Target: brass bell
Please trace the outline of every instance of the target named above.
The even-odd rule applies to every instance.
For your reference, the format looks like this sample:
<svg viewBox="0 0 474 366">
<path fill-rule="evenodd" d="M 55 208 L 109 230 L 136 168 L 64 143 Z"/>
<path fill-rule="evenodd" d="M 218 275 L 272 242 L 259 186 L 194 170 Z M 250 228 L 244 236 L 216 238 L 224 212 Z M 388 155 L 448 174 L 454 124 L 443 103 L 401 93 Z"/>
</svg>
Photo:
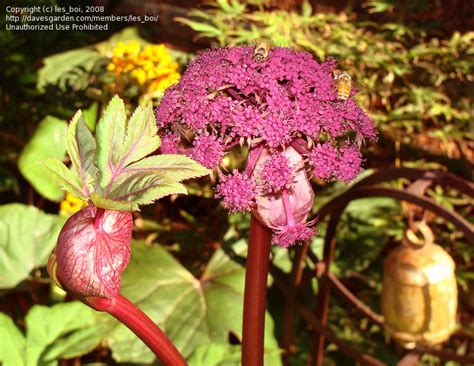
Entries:
<svg viewBox="0 0 474 366">
<path fill-rule="evenodd" d="M 456 280 L 454 272 L 455 264 L 453 260 L 445 250 L 434 243 L 433 234 L 424 221 L 413 224 L 406 230 L 402 244 L 389 254 L 384 263 L 384 272 L 382 288 L 382 313 L 384 317 L 384 325 L 387 332 L 392 338 L 406 348 L 414 348 L 416 344 L 433 345 L 440 344 L 449 338 L 455 327 L 458 296 Z M 420 240 L 416 235 L 417 230 L 424 238 Z"/>
</svg>

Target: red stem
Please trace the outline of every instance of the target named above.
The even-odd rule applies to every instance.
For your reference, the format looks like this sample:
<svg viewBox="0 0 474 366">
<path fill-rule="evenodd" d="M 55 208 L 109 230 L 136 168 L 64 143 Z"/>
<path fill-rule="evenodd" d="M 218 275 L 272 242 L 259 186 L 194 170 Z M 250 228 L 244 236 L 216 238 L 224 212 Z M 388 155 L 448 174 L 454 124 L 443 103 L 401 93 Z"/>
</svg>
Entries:
<svg viewBox="0 0 474 366">
<path fill-rule="evenodd" d="M 110 300 L 98 298 L 87 299 L 86 303 L 95 309 L 101 311 L 105 311 L 114 317 L 126 326 L 142 340 L 159 359 L 165 366 L 186 366 L 187 364 L 183 357 L 159 327 L 144 313 L 135 305 L 126 298 L 119 294 L 116 298 Z"/>
<path fill-rule="evenodd" d="M 271 231 L 256 218 L 252 215 L 249 238 L 244 295 L 243 324 L 242 355 L 242 366 L 263 366 L 264 346 L 264 333 L 267 283 L 271 240 Z"/>
<path fill-rule="evenodd" d="M 93 217 L 93 224 L 95 229 L 99 229 L 102 219 L 103 214 L 104 216 L 105 210 L 105 209 L 97 207 L 95 209 L 94 219 Z"/>
</svg>

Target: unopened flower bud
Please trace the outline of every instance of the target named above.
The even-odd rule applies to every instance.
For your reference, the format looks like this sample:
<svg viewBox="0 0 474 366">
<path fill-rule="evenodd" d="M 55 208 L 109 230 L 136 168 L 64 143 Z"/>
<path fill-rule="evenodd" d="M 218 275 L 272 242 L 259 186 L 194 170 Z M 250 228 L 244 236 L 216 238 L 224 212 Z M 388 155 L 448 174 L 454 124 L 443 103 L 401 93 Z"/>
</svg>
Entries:
<svg viewBox="0 0 474 366">
<path fill-rule="evenodd" d="M 82 298 L 97 297 L 111 299 L 118 295 L 120 288 L 120 275 L 128 264 L 130 256 L 130 245 L 133 223 L 132 214 L 128 212 L 105 210 L 91 205 L 82 209 L 68 219 L 60 233 L 56 248 L 52 255 L 48 264 L 48 271 L 57 284 L 66 290 Z"/>
<path fill-rule="evenodd" d="M 274 230 L 273 243 L 285 247 L 293 244 L 298 241 L 305 241 L 311 238 L 315 233 L 314 229 L 307 227 L 312 223 L 306 223 L 307 217 L 311 210 L 314 198 L 314 193 L 305 171 L 304 167 L 303 158 L 294 148 L 288 147 L 281 154 L 288 160 L 288 166 L 292 168 L 293 179 L 289 183 L 288 187 L 277 193 L 261 194 L 256 197 L 257 206 L 255 213 L 258 219 L 268 227 Z M 261 154 L 256 164 L 255 171 L 257 175 L 264 170 L 271 155 L 267 149 L 264 149 Z M 256 178 L 257 181 L 262 179 L 265 175 Z"/>
</svg>

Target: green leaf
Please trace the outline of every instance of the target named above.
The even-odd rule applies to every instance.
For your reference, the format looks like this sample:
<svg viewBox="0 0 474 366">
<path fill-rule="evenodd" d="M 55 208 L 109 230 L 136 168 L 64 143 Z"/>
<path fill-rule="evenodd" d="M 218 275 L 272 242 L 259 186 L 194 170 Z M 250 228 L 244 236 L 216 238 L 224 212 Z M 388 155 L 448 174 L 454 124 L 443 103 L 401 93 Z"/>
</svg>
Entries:
<svg viewBox="0 0 474 366">
<path fill-rule="evenodd" d="M 97 119 L 99 110 L 99 106 L 97 102 L 93 102 L 88 109 L 83 110 L 84 121 L 91 132 L 94 132 L 96 128 Z"/>
<path fill-rule="evenodd" d="M 162 247 L 155 245 L 150 247 L 141 242 L 133 243 L 131 262 L 122 277 L 122 294 L 134 302 L 158 324 L 186 357 L 191 355 L 198 347 L 212 343 L 227 343 L 230 332 L 241 339 L 243 292 L 245 270 L 243 266 L 232 259 L 235 255 L 244 255 L 247 247 L 244 242 L 240 241 L 231 246 L 216 251 L 209 262 L 205 271 L 200 278 L 196 278 Z M 130 362 L 145 363 L 154 360 L 152 353 L 125 326 L 119 325 L 110 335 L 110 345 L 115 359 L 120 362 Z M 273 334 L 273 321 L 267 313 L 266 324 L 266 351 L 271 350 L 266 356 L 265 364 L 278 366 L 282 363 L 274 351 L 278 346 Z"/>
<path fill-rule="evenodd" d="M 82 185 L 78 177 L 69 170 L 61 161 L 54 159 L 48 159 L 40 162 L 45 167 L 60 186 L 65 190 L 69 192 L 75 196 L 84 200 L 87 200 L 88 198 L 84 193 Z"/>
<path fill-rule="evenodd" d="M 44 92 L 47 85 L 55 85 L 64 91 L 69 85 L 75 90 L 79 90 L 85 88 L 88 83 L 89 73 L 100 60 L 105 59 L 100 53 L 88 48 L 83 48 L 65 52 L 48 57 L 44 59 L 44 66 L 39 70 L 38 75 L 37 89 L 41 92 Z"/>
<path fill-rule="evenodd" d="M 39 267 L 46 265 L 49 256 L 56 243 L 56 241 L 65 219 L 55 215 L 46 214 L 34 207 L 18 204 L 0 205 L 0 289 L 12 288 L 25 279 L 29 277 L 32 270 Z"/>
<path fill-rule="evenodd" d="M 13 192 L 18 196 L 20 196 L 20 188 L 19 184 L 18 179 L 12 170 L 5 166 L 2 166 L 2 164 L 0 161 L 0 192 L 4 193 L 7 192 Z"/>
<path fill-rule="evenodd" d="M 9 318 L 6 314 L 0 313 L 0 364 L 4 366 L 24 366 L 25 364 L 22 356 L 24 355 L 26 343 L 24 336 L 16 326 L 10 317 Z"/>
<path fill-rule="evenodd" d="M 48 115 L 40 123 L 33 136 L 23 150 L 19 158 L 18 165 L 20 171 L 25 178 L 29 181 L 36 191 L 46 198 L 53 201 L 58 202 L 63 198 L 64 194 L 62 190 L 56 185 L 52 176 L 38 163 L 42 160 L 52 158 L 63 160 L 66 154 L 65 138 L 67 127 L 67 122 Z"/>
<path fill-rule="evenodd" d="M 42 358 L 45 360 L 54 360 L 74 358 L 88 353 L 94 350 L 104 337 L 107 329 L 106 324 L 101 325 L 90 322 L 87 326 L 70 334 L 63 336 L 51 346 L 50 345 Z"/>
<path fill-rule="evenodd" d="M 209 170 L 187 157 L 175 155 L 145 157 L 157 149 L 160 144 L 154 113 L 151 106 L 139 106 L 127 123 L 124 102 L 116 95 L 108 105 L 97 125 L 95 141 L 85 124 L 82 114 L 78 112 L 71 122 L 68 134 L 68 150 L 72 163 L 73 174 L 69 174 L 66 168 L 61 164 L 49 162 L 46 164 L 64 187 L 80 198 L 91 197 L 94 204 L 98 207 L 117 210 L 137 210 L 139 204 L 149 204 L 160 198 L 172 194 L 184 194 L 187 190 L 178 181 L 209 174 Z M 96 176 L 98 176 L 99 186 L 93 184 Z M 92 159 L 95 150 L 95 160 Z"/>
<path fill-rule="evenodd" d="M 309 17 L 312 15 L 313 11 L 311 4 L 308 2 L 304 2 L 301 7 L 301 13 L 302 17 Z"/>
<path fill-rule="evenodd" d="M 126 169 L 126 173 L 135 173 L 149 171 L 153 171 L 167 178 L 178 181 L 199 177 L 210 174 L 211 171 L 205 168 L 190 158 L 186 156 L 174 154 L 164 154 L 162 155 L 156 155 L 145 158 L 140 161 L 130 165 Z"/>
<path fill-rule="evenodd" d="M 83 304 L 75 301 L 76 302 L 62 303 L 49 307 L 37 305 L 32 308 L 28 313 L 26 317 L 27 333 L 27 348 L 26 357 L 28 365 L 33 365 L 42 364 L 64 358 L 68 358 L 82 355 L 88 353 L 94 349 L 101 340 L 103 332 L 99 331 L 96 320 L 95 311 Z"/>
<path fill-rule="evenodd" d="M 390 198 L 379 197 L 381 198 L 366 198 L 353 201 L 349 204 L 342 217 L 341 226 L 337 233 L 338 244 L 337 253 L 337 258 L 331 267 L 331 271 L 338 276 L 343 276 L 353 272 L 363 273 L 379 256 L 384 247 L 384 244 L 390 236 L 397 240 L 401 240 L 404 226 L 400 216 L 400 203 Z M 378 272 L 375 276 L 380 276 Z"/>
<path fill-rule="evenodd" d="M 241 366 L 241 348 L 240 346 L 225 344 L 210 344 L 208 345 L 204 345 L 197 347 L 190 357 L 188 362 L 190 366 Z"/>
<path fill-rule="evenodd" d="M 377 13 L 381 13 L 386 12 L 393 11 L 395 5 L 393 1 L 381 0 L 372 0 L 368 2 L 369 12 L 370 14 Z"/>
<path fill-rule="evenodd" d="M 186 194 L 187 192 L 185 187 L 180 183 L 161 174 L 151 171 L 146 172 L 139 172 L 128 177 L 116 188 L 109 194 L 109 198 L 118 201 L 127 201 L 132 202 L 136 205 L 143 204 L 149 204 L 160 198 L 173 194 Z"/>
<path fill-rule="evenodd" d="M 177 17 L 173 19 L 188 26 L 195 31 L 200 32 L 198 33 L 203 33 L 202 36 L 211 38 L 214 37 L 218 37 L 223 33 L 220 29 L 209 24 L 197 22 L 185 18 Z"/>
<path fill-rule="evenodd" d="M 104 198 L 94 192 L 90 197 L 92 202 L 94 206 L 110 210 L 123 211 L 133 211 L 138 209 L 138 205 L 136 205 L 132 202 L 115 200 Z"/>
<path fill-rule="evenodd" d="M 123 147 L 123 149 L 126 153 L 120 162 L 120 166 L 124 167 L 143 158 L 158 149 L 160 143 L 160 139 L 157 134 L 158 131 L 153 111 L 151 106 L 147 107 L 139 106 L 134 113 L 127 124 L 127 129 Z"/>
<path fill-rule="evenodd" d="M 116 174 L 115 170 L 123 154 L 123 145 L 125 136 L 126 120 L 126 113 L 123 101 L 116 95 L 108 105 L 105 110 L 97 125 L 96 134 L 97 147 L 96 156 L 96 165 L 99 170 L 99 180 L 102 188 L 105 190 L 107 186 L 114 178 Z"/>
<path fill-rule="evenodd" d="M 4 366 L 36 366 L 57 365 L 57 360 L 80 356 L 88 353 L 95 349 L 102 339 L 107 327 L 104 323 L 97 323 L 96 312 L 78 301 L 59 304 L 50 307 L 37 305 L 32 307 L 26 317 L 26 339 L 7 315 L 0 313 L 0 363 Z"/>
<path fill-rule="evenodd" d="M 67 138 L 67 150 L 72 162 L 71 170 L 75 176 L 79 177 L 81 184 L 81 190 L 82 196 L 88 197 L 94 189 L 94 184 L 97 178 L 98 170 L 94 163 L 94 159 L 96 150 L 96 142 L 92 134 L 86 125 L 81 111 L 79 110 L 73 118 L 69 126 Z"/>
</svg>

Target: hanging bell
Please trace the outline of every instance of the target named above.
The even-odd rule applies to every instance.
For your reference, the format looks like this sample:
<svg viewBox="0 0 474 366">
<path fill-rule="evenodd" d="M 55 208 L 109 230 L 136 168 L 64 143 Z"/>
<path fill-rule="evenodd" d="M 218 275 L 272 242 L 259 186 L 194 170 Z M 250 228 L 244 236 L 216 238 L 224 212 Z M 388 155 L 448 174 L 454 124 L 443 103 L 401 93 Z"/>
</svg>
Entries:
<svg viewBox="0 0 474 366">
<path fill-rule="evenodd" d="M 384 263 L 384 271 L 382 289 L 382 299 L 381 303 L 385 329 L 390 336 L 404 347 L 410 349 L 419 344 L 431 346 L 442 343 L 449 338 L 455 327 L 455 321 L 457 306 L 457 286 L 454 272 L 455 268 L 454 261 L 445 250 L 433 242 L 433 234 L 425 222 L 418 222 L 407 228 L 401 245 L 389 254 Z M 416 231 L 422 235 L 423 239 L 417 238 Z"/>
</svg>

